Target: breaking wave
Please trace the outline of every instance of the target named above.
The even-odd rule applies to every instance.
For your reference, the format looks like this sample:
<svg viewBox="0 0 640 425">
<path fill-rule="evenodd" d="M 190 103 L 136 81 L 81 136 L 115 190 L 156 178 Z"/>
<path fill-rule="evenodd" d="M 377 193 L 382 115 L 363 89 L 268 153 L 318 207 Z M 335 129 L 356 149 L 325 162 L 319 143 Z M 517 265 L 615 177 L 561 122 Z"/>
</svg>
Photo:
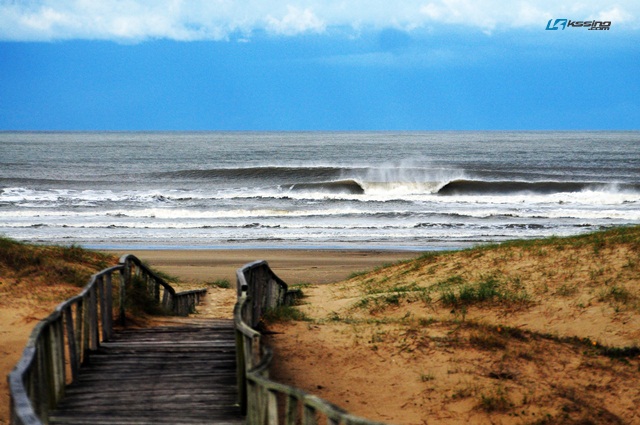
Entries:
<svg viewBox="0 0 640 425">
<path fill-rule="evenodd" d="M 497 181 L 462 179 L 456 179 L 442 182 L 436 181 L 371 181 L 352 179 L 306 183 L 295 183 L 287 186 L 290 191 L 297 192 L 316 192 L 332 194 L 368 195 L 393 194 L 397 195 L 410 194 L 417 194 L 424 195 L 435 194 L 443 196 L 454 195 L 506 195 L 523 194 L 546 195 L 583 192 L 587 191 L 617 193 L 640 193 L 640 185 L 597 182 L 571 182 L 549 181 L 532 182 L 520 181 Z"/>
<path fill-rule="evenodd" d="M 601 182 L 570 182 L 548 181 L 533 182 L 521 181 L 490 181 L 458 179 L 446 183 L 438 190 L 438 194 L 443 195 L 500 195 L 520 193 L 529 193 L 545 195 L 559 193 L 568 193 L 588 191 L 598 191 L 621 192 L 627 191 L 636 192 L 640 192 L 640 186 L 632 184 L 600 183 Z"/>
</svg>

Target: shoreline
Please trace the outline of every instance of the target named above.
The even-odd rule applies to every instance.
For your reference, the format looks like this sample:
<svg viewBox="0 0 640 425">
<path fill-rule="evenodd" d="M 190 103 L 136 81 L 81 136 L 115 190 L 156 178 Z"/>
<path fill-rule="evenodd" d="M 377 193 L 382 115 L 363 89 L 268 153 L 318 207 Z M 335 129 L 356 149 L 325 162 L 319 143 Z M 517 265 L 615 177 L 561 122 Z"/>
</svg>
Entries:
<svg viewBox="0 0 640 425">
<path fill-rule="evenodd" d="M 103 249 L 99 251 L 118 255 L 133 254 L 153 267 L 161 271 L 177 277 L 186 282 L 209 282 L 226 279 L 233 285 L 236 280 L 236 270 L 248 263 L 259 260 L 265 260 L 279 277 L 289 284 L 322 284 L 336 282 L 347 279 L 352 273 L 372 269 L 382 265 L 415 258 L 421 255 L 424 251 L 396 251 L 373 249 L 263 249 L 200 249 L 196 250 L 176 249 L 138 249 L 110 250 Z"/>
<path fill-rule="evenodd" d="M 355 244 L 351 243 L 337 244 L 303 244 L 299 245 L 247 244 L 212 245 L 172 245 L 140 243 L 120 244 L 86 244 L 80 243 L 79 245 L 86 249 L 96 251 L 124 251 L 128 250 L 143 251 L 244 251 L 248 250 L 265 251 L 375 251 L 402 252 L 426 252 L 460 250 L 471 248 L 481 245 L 502 242 L 502 240 L 493 241 L 488 240 L 480 242 L 442 242 L 425 245 L 390 245 L 366 243 Z M 36 244 L 47 243 L 39 240 Z M 35 243 L 30 241 L 23 241 L 27 243 Z M 55 245 L 65 243 L 51 243 Z"/>
</svg>

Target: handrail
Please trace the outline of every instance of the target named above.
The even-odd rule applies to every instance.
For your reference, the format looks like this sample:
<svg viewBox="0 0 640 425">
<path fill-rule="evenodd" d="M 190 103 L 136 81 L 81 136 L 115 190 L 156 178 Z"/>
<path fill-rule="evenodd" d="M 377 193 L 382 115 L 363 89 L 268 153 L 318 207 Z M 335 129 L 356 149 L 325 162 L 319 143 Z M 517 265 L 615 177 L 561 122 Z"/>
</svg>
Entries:
<svg viewBox="0 0 640 425">
<path fill-rule="evenodd" d="M 135 282 L 142 284 L 149 295 L 166 310 L 176 315 L 188 315 L 207 289 L 178 292 L 134 256 L 129 254 L 121 257 L 118 265 L 103 270 L 93 275 L 80 294 L 64 301 L 47 317 L 39 322 L 32 331 L 20 360 L 8 377 L 10 397 L 10 425 L 47 425 L 49 412 L 54 409 L 64 395 L 66 384 L 77 381 L 81 366 L 90 362 L 90 353 L 98 350 L 101 341 L 109 341 L 113 335 L 113 273 L 119 273 L 118 301 L 119 321 L 123 327 L 126 321 L 126 300 L 127 292 Z"/>
<path fill-rule="evenodd" d="M 352 415 L 343 409 L 329 402 L 296 388 L 269 379 L 269 370 L 273 356 L 271 349 L 261 343 L 261 333 L 256 329 L 263 315 L 268 309 L 291 304 L 297 291 L 289 291 L 286 283 L 276 276 L 265 261 L 255 261 L 237 270 L 237 284 L 238 298 L 234 310 L 234 320 L 236 331 L 236 345 L 239 402 L 242 412 L 246 415 L 248 424 L 257 425 L 295 425 L 301 423 L 308 425 L 316 425 L 322 421 L 332 425 L 386 425 L 381 422 L 377 422 Z"/>
</svg>

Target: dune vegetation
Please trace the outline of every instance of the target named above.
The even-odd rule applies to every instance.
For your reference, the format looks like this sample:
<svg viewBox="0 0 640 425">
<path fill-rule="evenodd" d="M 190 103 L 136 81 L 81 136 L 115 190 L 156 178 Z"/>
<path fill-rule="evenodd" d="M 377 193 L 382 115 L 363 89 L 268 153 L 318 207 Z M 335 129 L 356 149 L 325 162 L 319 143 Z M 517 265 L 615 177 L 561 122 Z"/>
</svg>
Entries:
<svg viewBox="0 0 640 425">
<path fill-rule="evenodd" d="M 303 302 L 293 319 L 270 322 L 270 344 L 276 349 L 276 378 L 314 393 L 360 416 L 398 424 L 512 423 L 533 424 L 611 424 L 640 422 L 640 241 L 640 227 L 627 227 L 572 237 L 517 241 L 454 252 L 425 253 L 420 258 L 353 274 L 349 280 L 329 285 L 305 286 Z"/>
<path fill-rule="evenodd" d="M 85 249 L 76 245 L 66 246 L 47 246 L 22 243 L 8 238 L 0 238 L 0 271 L 2 278 L 0 285 L 6 290 L 19 290 L 21 283 L 26 282 L 48 286 L 62 283 L 80 287 L 85 285 L 92 274 L 117 262 L 116 257 Z"/>
<path fill-rule="evenodd" d="M 87 284 L 92 274 L 117 263 L 118 257 L 84 249 L 77 246 L 45 246 L 22 243 L 8 238 L 0 237 L 0 376 L 5 377 L 16 364 L 22 353 L 32 329 L 37 322 L 49 315 L 58 304 L 66 299 L 79 293 L 81 288 Z M 9 407 L 9 398 L 6 379 L 0 379 L 0 424 L 8 423 Z"/>
</svg>

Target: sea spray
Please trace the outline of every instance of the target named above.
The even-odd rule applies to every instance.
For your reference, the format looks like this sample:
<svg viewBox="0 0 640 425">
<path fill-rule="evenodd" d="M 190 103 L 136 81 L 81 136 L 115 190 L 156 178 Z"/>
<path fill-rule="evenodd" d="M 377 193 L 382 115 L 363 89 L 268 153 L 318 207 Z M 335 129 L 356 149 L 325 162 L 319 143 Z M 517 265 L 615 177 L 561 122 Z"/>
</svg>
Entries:
<svg viewBox="0 0 640 425">
<path fill-rule="evenodd" d="M 84 245 L 94 247 L 315 247 L 429 249 L 460 247 L 515 238 L 576 234 L 611 226 L 640 223 L 640 132 L 467 132 L 377 133 L 51 133 L 3 132 L 0 137 L 0 234 L 23 240 Z"/>
</svg>

